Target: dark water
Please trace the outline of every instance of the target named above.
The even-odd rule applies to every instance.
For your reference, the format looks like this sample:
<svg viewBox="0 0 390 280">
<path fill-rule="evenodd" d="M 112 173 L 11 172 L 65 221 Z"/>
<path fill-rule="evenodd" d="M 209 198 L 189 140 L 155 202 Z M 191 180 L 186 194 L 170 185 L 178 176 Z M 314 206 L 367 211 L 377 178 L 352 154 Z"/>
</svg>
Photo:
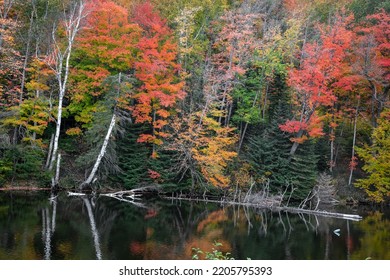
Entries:
<svg viewBox="0 0 390 280">
<path fill-rule="evenodd" d="M 372 210 L 358 211 L 365 218 L 359 222 L 297 214 L 275 213 L 264 210 L 256 210 L 240 207 L 223 207 L 213 204 L 158 200 L 144 202 L 144 205 L 135 205 L 106 197 L 93 198 L 89 197 L 69 197 L 63 194 L 50 201 L 50 193 L 0 193 L 0 259 L 140 259 L 191 259 L 193 253 L 192 248 L 200 248 L 204 251 L 211 251 L 215 240 L 222 243 L 221 251 L 230 252 L 235 259 L 336 259 L 390 259 L 390 214 Z M 340 228 L 340 237 L 333 232 Z M 354 212 L 348 209 L 343 212 Z"/>
</svg>

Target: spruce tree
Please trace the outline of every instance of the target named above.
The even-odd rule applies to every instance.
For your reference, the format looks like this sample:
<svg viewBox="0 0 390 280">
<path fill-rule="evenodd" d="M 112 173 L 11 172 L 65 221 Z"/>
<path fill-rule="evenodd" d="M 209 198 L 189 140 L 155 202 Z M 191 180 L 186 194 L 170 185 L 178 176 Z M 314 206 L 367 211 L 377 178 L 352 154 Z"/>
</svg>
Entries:
<svg viewBox="0 0 390 280">
<path fill-rule="evenodd" d="M 157 158 L 152 158 L 152 145 L 147 143 L 140 143 L 137 141 L 140 134 L 145 133 L 146 129 L 146 126 L 141 124 L 133 124 L 127 128 L 124 137 L 118 141 L 117 152 L 119 160 L 119 165 L 121 172 L 120 176 L 112 178 L 115 182 L 127 189 L 133 189 L 142 186 L 156 184 L 163 187 L 165 191 L 171 191 L 176 189 L 176 183 L 177 179 L 175 170 L 172 170 L 172 166 L 176 166 L 173 162 L 176 157 L 174 156 L 172 151 L 167 151 L 162 148 L 159 148 Z"/>
<path fill-rule="evenodd" d="M 288 174 L 289 154 L 289 150 L 291 143 L 287 135 L 279 129 L 279 125 L 283 123 L 290 115 L 290 106 L 288 102 L 289 98 L 285 79 L 285 75 L 275 75 L 275 78 L 269 87 L 270 101 L 268 118 L 268 122 L 261 126 L 258 126 L 257 131 L 251 135 L 247 149 L 247 156 L 252 166 L 257 178 L 261 181 L 265 180 L 269 180 L 271 191 L 275 193 L 282 192 L 288 184 L 289 179 Z"/>
<path fill-rule="evenodd" d="M 133 125 L 125 131 L 125 136 L 121 139 L 120 139 L 117 146 L 117 150 L 119 162 L 119 166 L 121 170 L 121 174 L 119 177 L 119 183 L 127 189 L 132 189 L 140 186 L 148 177 L 148 164 L 150 152 L 146 144 L 137 142 L 140 133 L 144 132 L 144 127 L 141 125 Z"/>
<path fill-rule="evenodd" d="M 317 176 L 317 169 L 318 157 L 315 153 L 315 143 L 311 140 L 300 145 L 297 151 L 291 158 L 288 165 L 288 175 L 291 186 L 295 189 L 291 197 L 295 199 L 300 200 L 305 199 L 315 185 Z"/>
</svg>

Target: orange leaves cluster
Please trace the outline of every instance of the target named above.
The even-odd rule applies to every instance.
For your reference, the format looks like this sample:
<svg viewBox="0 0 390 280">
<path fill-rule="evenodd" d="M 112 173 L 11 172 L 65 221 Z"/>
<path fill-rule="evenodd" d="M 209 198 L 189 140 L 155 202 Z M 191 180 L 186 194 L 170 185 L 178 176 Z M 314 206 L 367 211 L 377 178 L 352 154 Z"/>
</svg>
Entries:
<svg viewBox="0 0 390 280">
<path fill-rule="evenodd" d="M 20 97 L 21 92 L 20 87 L 20 82 L 21 74 L 20 70 L 22 67 L 22 57 L 16 47 L 14 35 L 18 24 L 15 20 L 7 17 L 7 11 L 1 11 L 0 20 L 0 107 L 5 108 L 13 106 L 21 102 Z"/>
<path fill-rule="evenodd" d="M 173 34 L 166 24 L 153 9 L 150 3 L 146 2 L 137 6 L 134 13 L 134 20 L 142 29 L 144 35 L 137 44 L 140 54 L 138 60 L 135 64 L 135 77 L 143 83 L 139 90 L 134 96 L 137 103 L 133 108 L 132 113 L 136 123 L 151 123 L 153 130 L 152 135 L 141 135 L 137 142 L 143 142 L 152 143 L 158 145 L 162 144 L 162 139 L 168 135 L 161 131 L 167 123 L 166 119 L 171 115 L 171 109 L 175 106 L 177 101 L 183 99 L 185 95 L 183 90 L 184 82 L 177 82 L 177 74 L 180 67 L 176 62 L 177 52 L 177 45 L 175 44 Z"/>
<path fill-rule="evenodd" d="M 337 16 L 335 24 L 330 27 L 320 27 L 321 37 L 321 42 L 308 43 L 304 48 L 301 66 L 299 69 L 292 69 L 289 73 L 289 85 L 295 89 L 294 100 L 296 107 L 296 120 L 289 120 L 284 124 L 280 126 L 281 130 L 291 133 L 298 133 L 300 134 L 291 141 L 300 143 L 311 137 L 318 137 L 323 135 L 321 118 L 317 116 L 318 109 L 322 107 L 332 107 L 337 100 L 335 92 L 335 81 L 339 81 L 343 76 L 348 67 L 344 61 L 351 47 L 353 36 L 353 32 L 348 28 L 353 19 L 353 16 L 345 17 Z"/>
</svg>

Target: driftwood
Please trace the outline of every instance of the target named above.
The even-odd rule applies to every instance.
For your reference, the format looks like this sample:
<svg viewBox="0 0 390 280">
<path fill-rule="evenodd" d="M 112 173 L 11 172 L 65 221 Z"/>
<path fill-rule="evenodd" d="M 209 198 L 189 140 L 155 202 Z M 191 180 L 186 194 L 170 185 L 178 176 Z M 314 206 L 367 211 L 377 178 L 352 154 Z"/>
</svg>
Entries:
<svg viewBox="0 0 390 280">
<path fill-rule="evenodd" d="M 144 204 L 137 201 L 136 200 L 142 195 L 138 193 L 135 193 L 140 190 L 138 189 L 133 189 L 135 190 L 119 191 L 111 193 L 104 193 L 98 194 L 101 196 L 110 197 L 118 200 L 124 202 L 130 203 L 138 207 L 145 208 L 147 208 Z M 87 195 L 86 193 L 70 192 L 68 190 L 68 196 L 76 196 L 83 197 Z"/>
<path fill-rule="evenodd" d="M 318 216 L 323 216 L 327 217 L 338 218 L 347 220 L 358 221 L 362 220 L 362 218 L 360 215 L 348 214 L 333 212 L 324 211 L 320 210 L 314 210 L 298 208 L 290 207 L 278 207 L 278 209 L 276 210 L 283 211 L 293 213 L 301 213 L 312 214 Z"/>
<path fill-rule="evenodd" d="M 302 213 L 314 215 L 319 216 L 324 216 L 334 218 L 343 219 L 347 220 L 358 221 L 362 220 L 362 217 L 358 215 L 338 213 L 319 210 L 313 210 L 295 207 L 282 206 L 278 205 L 280 203 L 275 201 L 273 203 L 268 199 L 265 200 L 264 203 L 257 203 L 241 202 L 225 200 L 225 199 L 218 200 L 206 199 L 208 198 L 196 199 L 183 197 L 177 196 L 179 197 L 175 197 L 164 197 L 165 199 L 176 200 L 181 200 L 202 202 L 219 203 L 223 205 L 237 205 L 249 207 L 268 209 L 279 212 Z"/>
</svg>

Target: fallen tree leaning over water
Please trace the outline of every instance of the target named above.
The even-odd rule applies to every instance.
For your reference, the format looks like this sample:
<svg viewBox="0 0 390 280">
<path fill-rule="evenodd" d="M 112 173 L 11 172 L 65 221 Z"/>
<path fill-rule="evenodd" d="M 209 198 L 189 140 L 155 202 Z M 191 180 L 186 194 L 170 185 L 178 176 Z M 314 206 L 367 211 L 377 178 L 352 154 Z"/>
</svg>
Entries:
<svg viewBox="0 0 390 280">
<path fill-rule="evenodd" d="M 268 209 L 278 212 L 302 213 L 310 214 L 320 216 L 324 216 L 333 218 L 346 219 L 346 220 L 359 221 L 363 219 L 360 215 L 348 214 L 318 210 L 305 209 L 301 207 L 277 206 L 276 202 L 274 203 L 269 199 L 264 200 L 264 203 L 257 203 L 245 202 L 231 201 L 223 199 L 219 200 L 215 200 L 206 198 L 196 199 L 178 196 L 166 196 L 165 199 L 178 200 L 194 201 L 199 202 L 203 202 L 218 203 L 222 205 L 237 205 L 249 207 Z"/>
</svg>

